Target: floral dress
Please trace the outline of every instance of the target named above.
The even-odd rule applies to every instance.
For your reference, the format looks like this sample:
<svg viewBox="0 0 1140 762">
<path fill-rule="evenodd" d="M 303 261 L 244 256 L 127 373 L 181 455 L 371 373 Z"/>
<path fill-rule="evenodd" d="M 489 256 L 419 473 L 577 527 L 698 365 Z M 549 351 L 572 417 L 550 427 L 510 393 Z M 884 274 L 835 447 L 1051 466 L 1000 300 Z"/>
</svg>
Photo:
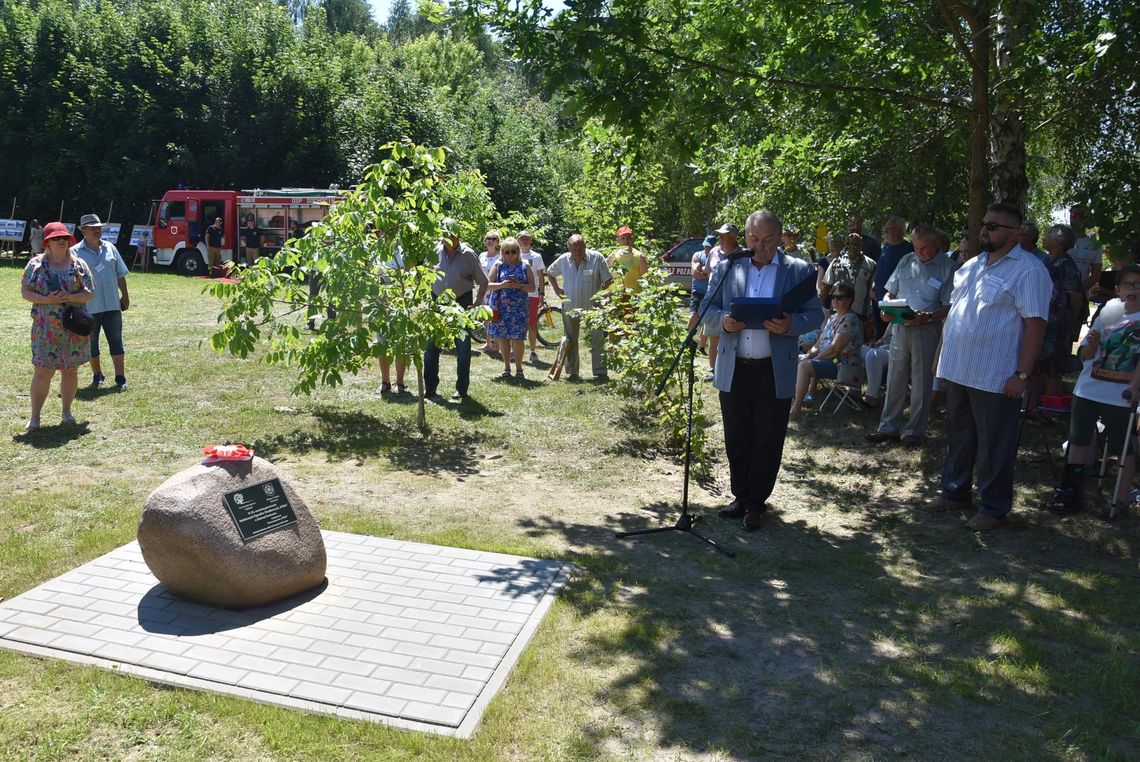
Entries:
<svg viewBox="0 0 1140 762">
<path fill-rule="evenodd" d="M 47 369 L 73 369 L 90 361 L 90 337 L 72 333 L 63 326 L 62 318 L 66 305 L 54 305 L 34 304 L 31 309 L 32 323 L 31 332 L 32 360 L 34 366 Z M 94 285 L 92 275 L 87 265 L 74 257 L 62 271 L 49 267 L 44 256 L 31 258 L 24 272 L 23 284 L 39 295 L 48 295 L 62 288 L 70 293 L 94 292 Z"/>
<path fill-rule="evenodd" d="M 492 322 L 488 328 L 488 338 L 521 340 L 526 338 L 529 293 L 526 289 L 503 289 L 493 291 L 494 299 L 493 306 L 499 310 L 500 318 L 497 322 Z M 499 261 L 498 282 L 514 278 L 525 284 L 527 278 L 526 265 L 521 262 L 511 265 Z"/>
<path fill-rule="evenodd" d="M 838 365 L 848 368 L 857 368 L 861 361 L 861 348 L 864 342 L 862 324 L 855 312 L 849 312 L 842 316 L 837 313 L 833 314 L 823 328 L 819 341 L 819 349 L 823 350 L 830 346 L 840 334 L 846 334 L 850 337 L 847 343 L 836 358 Z"/>
</svg>

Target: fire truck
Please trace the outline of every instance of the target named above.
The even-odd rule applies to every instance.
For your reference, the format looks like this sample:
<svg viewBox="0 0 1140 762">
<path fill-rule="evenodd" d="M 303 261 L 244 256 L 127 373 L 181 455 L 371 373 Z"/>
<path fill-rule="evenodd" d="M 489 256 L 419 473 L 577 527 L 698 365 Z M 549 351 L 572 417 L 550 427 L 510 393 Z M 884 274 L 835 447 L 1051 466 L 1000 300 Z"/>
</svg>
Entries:
<svg viewBox="0 0 1140 762">
<path fill-rule="evenodd" d="M 161 265 L 173 265 L 180 274 L 191 276 L 205 275 L 207 267 L 206 229 L 218 218 L 222 218 L 224 234 L 221 260 L 239 262 L 243 246 L 242 230 L 251 218 L 261 233 L 260 256 L 270 256 L 276 253 L 294 233 L 323 218 L 331 205 L 343 198 L 345 191 L 296 188 L 245 190 L 168 190 L 157 204 L 153 224 L 153 240 L 148 243 L 153 249 L 153 263 Z"/>
</svg>

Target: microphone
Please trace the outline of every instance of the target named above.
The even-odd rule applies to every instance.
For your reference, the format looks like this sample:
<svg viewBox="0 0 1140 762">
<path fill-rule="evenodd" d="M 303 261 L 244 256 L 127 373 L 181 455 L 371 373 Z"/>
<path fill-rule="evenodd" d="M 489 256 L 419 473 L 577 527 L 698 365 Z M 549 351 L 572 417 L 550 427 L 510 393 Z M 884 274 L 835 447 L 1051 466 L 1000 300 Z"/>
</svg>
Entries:
<svg viewBox="0 0 1140 762">
<path fill-rule="evenodd" d="M 726 259 L 731 262 L 743 259 L 751 258 L 754 254 L 750 249 L 740 248 L 727 256 Z"/>
</svg>

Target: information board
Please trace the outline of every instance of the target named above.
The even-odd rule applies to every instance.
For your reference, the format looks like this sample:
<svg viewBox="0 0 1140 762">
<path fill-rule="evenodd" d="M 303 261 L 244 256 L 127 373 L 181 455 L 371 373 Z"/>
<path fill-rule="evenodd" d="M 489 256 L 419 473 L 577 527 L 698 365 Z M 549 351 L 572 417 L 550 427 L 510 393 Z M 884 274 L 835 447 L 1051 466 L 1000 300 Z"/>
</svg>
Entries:
<svg viewBox="0 0 1140 762">
<path fill-rule="evenodd" d="M 7 219 L 0 219 L 0 241 L 11 242 L 22 242 L 27 224 L 25 220 Z"/>
</svg>

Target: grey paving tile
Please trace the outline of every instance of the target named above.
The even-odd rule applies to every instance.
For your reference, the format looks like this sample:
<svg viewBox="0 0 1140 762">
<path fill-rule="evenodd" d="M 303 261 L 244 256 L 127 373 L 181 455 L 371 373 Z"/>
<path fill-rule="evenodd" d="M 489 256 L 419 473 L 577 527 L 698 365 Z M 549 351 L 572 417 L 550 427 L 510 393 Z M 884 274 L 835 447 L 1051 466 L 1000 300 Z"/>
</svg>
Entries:
<svg viewBox="0 0 1140 762">
<path fill-rule="evenodd" d="M 287 694 L 297 685 L 298 681 L 284 676 L 254 672 L 249 672 L 242 678 L 241 685 L 254 690 L 277 694 Z"/>
<path fill-rule="evenodd" d="M 262 637 L 261 642 L 270 645 L 294 649 L 305 650 L 312 646 L 313 641 L 308 638 L 303 638 L 283 633 L 273 632 L 269 632 Z"/>
<path fill-rule="evenodd" d="M 378 714 L 393 716 L 399 716 L 407 701 L 400 699 L 358 691 L 351 694 L 343 704 L 344 706 Z"/>
<path fill-rule="evenodd" d="M 245 674 L 245 671 L 237 668 L 216 664 L 200 662 L 187 673 L 189 676 L 212 681 L 231 684 L 240 684 L 242 678 Z"/>
<path fill-rule="evenodd" d="M 314 640 L 314 644 L 309 650 L 313 653 L 323 654 L 348 659 L 354 659 L 364 650 L 363 647 L 349 645 L 344 643 L 337 643 L 324 641 Z"/>
<path fill-rule="evenodd" d="M 90 637 L 100 641 L 126 646 L 139 646 L 147 637 L 146 633 L 133 630 L 125 630 L 114 627 L 104 627 Z"/>
<path fill-rule="evenodd" d="M 173 654 L 157 652 L 146 652 L 135 658 L 120 659 L 163 671 L 182 675 L 186 674 L 199 665 L 197 661 Z"/>
<path fill-rule="evenodd" d="M 147 657 L 149 653 L 144 650 L 139 648 L 118 643 L 108 642 L 103 642 L 91 652 L 95 655 L 115 661 L 138 663 L 142 663 Z"/>
<path fill-rule="evenodd" d="M 91 649 L 92 643 L 91 639 L 87 637 L 71 634 L 63 634 L 51 641 L 51 648 L 78 653 L 86 653 Z"/>
<path fill-rule="evenodd" d="M 461 676 L 468 679 L 479 680 L 485 682 L 490 679 L 493 673 L 493 669 L 484 667 L 474 666 L 466 666 L 462 671 Z"/>
<path fill-rule="evenodd" d="M 9 623 L 0 622 L 0 638 L 2 638 L 9 633 L 18 628 L 18 625 Z"/>
<path fill-rule="evenodd" d="M 43 646 L 47 646 L 55 640 L 61 637 L 61 634 L 36 627 L 26 626 L 18 626 L 4 637 L 11 640 Z"/>
<path fill-rule="evenodd" d="M 95 633 L 99 632 L 102 628 L 96 625 L 66 620 L 59 620 L 51 626 L 52 631 L 68 634 L 90 639 Z"/>
<path fill-rule="evenodd" d="M 431 659 L 441 659 L 447 653 L 447 649 L 415 643 L 400 643 L 393 649 L 398 653 Z"/>
<path fill-rule="evenodd" d="M 444 707 L 434 703 L 410 702 L 401 710 L 401 716 L 433 723 L 451 725 L 457 725 L 463 718 L 466 712 L 462 710 Z"/>
<path fill-rule="evenodd" d="M 17 610 L 9 617 L 8 622 L 28 627 L 49 627 L 56 621 L 54 618 L 41 614 L 21 610 Z"/>
<path fill-rule="evenodd" d="M 394 683 L 385 694 L 395 698 L 401 698 L 406 700 L 437 704 L 441 703 L 447 691 L 435 688 L 429 688 L 422 685 L 413 685 L 398 683 Z"/>
<path fill-rule="evenodd" d="M 352 691 L 332 686 L 326 683 L 300 682 L 288 691 L 289 695 L 322 703 L 329 703 L 338 705 L 344 701 L 351 695 Z"/>
<path fill-rule="evenodd" d="M 461 709 L 465 711 L 469 709 L 473 704 L 477 697 L 475 695 L 460 693 L 448 693 L 443 699 L 442 704 L 447 707 L 452 708 Z"/>
<path fill-rule="evenodd" d="M 401 668 L 409 666 L 413 661 L 414 657 L 408 655 L 395 653 L 389 650 L 381 650 L 365 649 L 356 657 L 358 661 L 363 661 L 378 665 Z"/>
<path fill-rule="evenodd" d="M 436 674 L 428 678 L 426 686 L 430 688 L 436 688 L 451 692 L 475 695 L 479 693 L 483 686 L 483 681 L 471 680 Z"/>
<path fill-rule="evenodd" d="M 334 670 L 341 673 L 362 676 L 366 676 L 373 672 L 376 667 L 373 663 L 331 656 L 321 662 L 318 669 L 327 670 Z"/>
<path fill-rule="evenodd" d="M 82 608 L 77 608 L 69 606 L 59 606 L 51 612 L 51 616 L 59 620 L 64 620 L 78 622 L 88 622 L 98 616 L 99 612 L 94 611 Z"/>
<path fill-rule="evenodd" d="M 333 679 L 333 685 L 337 687 L 355 691 L 371 692 L 382 695 L 387 691 L 392 682 L 354 674 L 342 674 Z"/>
<path fill-rule="evenodd" d="M 434 674 L 447 675 L 455 677 L 460 677 L 466 668 L 464 665 L 447 662 L 442 660 L 417 657 L 408 665 L 410 669 L 424 671 Z"/>
<path fill-rule="evenodd" d="M 422 686 L 430 675 L 429 673 L 384 666 L 378 666 L 370 676 L 377 679 L 388 680 L 397 683 L 415 686 Z"/>
<path fill-rule="evenodd" d="M 464 649 L 449 650 L 444 657 L 446 661 L 453 662 L 469 666 L 483 667 L 492 669 L 498 666 L 500 658 L 493 655 L 469 651 Z"/>
<path fill-rule="evenodd" d="M 235 652 L 203 645 L 193 645 L 180 655 L 188 658 L 219 665 L 227 665 L 236 660 L 241 658 L 241 654 Z"/>
<path fill-rule="evenodd" d="M 415 643 L 426 644 L 431 640 L 433 633 L 416 629 L 404 629 L 396 627 L 388 627 L 383 629 L 383 637 L 393 640 L 405 643 Z"/>
</svg>

